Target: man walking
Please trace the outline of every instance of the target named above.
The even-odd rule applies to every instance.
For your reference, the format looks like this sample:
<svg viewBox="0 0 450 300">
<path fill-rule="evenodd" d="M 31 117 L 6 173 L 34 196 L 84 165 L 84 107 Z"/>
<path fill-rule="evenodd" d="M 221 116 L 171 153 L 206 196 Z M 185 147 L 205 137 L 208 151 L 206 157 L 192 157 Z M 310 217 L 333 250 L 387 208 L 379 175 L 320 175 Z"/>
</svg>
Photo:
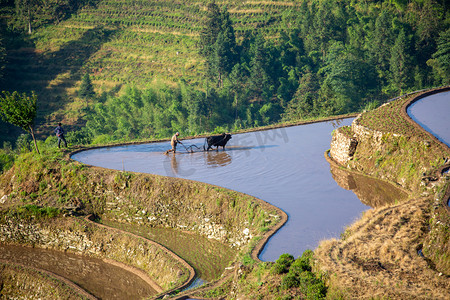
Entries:
<svg viewBox="0 0 450 300">
<path fill-rule="evenodd" d="M 180 132 L 176 132 L 172 137 L 171 139 L 171 143 L 172 149 L 167 150 L 165 153 L 166 154 L 170 153 L 171 152 L 177 153 L 176 152 L 176 147 L 178 143 L 180 143 L 182 144 L 180 140 L 178 139 L 179 133 Z"/>
<path fill-rule="evenodd" d="M 65 145 L 66 149 L 67 147 L 67 143 L 64 136 L 64 131 L 61 125 L 61 123 L 58 123 L 58 126 L 55 128 L 54 133 L 55 131 L 57 138 L 58 136 L 58 148 L 60 148 L 61 141 L 63 141 Z"/>
</svg>

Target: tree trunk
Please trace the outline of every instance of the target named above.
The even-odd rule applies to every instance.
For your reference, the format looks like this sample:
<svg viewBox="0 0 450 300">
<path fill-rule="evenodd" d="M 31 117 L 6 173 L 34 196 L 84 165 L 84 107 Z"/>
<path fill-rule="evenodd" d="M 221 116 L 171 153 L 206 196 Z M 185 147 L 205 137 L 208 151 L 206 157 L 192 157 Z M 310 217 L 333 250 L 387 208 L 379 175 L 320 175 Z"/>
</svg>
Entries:
<svg viewBox="0 0 450 300">
<path fill-rule="evenodd" d="M 31 19 L 31 14 L 29 4 L 28 6 L 28 34 L 32 35 L 30 34 L 32 34 Z"/>
<path fill-rule="evenodd" d="M 40 154 L 39 150 L 38 149 L 37 143 L 35 137 L 33 129 L 31 125 L 29 125 L 30 132 L 32 136 L 34 142 L 35 148 L 37 153 Z"/>
</svg>

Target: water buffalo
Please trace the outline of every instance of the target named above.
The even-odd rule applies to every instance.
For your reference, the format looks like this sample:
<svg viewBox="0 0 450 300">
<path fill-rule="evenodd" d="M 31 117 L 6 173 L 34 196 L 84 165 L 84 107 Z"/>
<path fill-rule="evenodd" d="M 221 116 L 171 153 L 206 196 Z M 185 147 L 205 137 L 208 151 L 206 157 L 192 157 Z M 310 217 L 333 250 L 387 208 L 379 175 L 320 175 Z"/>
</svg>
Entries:
<svg viewBox="0 0 450 300">
<path fill-rule="evenodd" d="M 223 149 L 224 149 L 227 142 L 232 138 L 231 135 L 232 134 L 227 134 L 223 133 L 223 134 L 218 136 L 214 136 L 206 137 L 204 146 L 203 147 L 205 151 L 209 151 L 213 146 L 216 146 L 216 151 L 220 145 L 221 147 L 222 145 Z M 206 149 L 205 146 L 207 143 L 208 147 Z"/>
</svg>

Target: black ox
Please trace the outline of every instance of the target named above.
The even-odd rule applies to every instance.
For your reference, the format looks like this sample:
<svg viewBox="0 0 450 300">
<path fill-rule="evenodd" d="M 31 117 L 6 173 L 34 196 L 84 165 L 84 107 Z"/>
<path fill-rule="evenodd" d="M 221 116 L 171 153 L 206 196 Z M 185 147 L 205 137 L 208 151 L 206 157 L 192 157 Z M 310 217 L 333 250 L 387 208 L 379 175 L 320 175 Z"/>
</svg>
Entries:
<svg viewBox="0 0 450 300">
<path fill-rule="evenodd" d="M 206 137 L 204 147 L 203 145 L 203 149 L 206 151 L 208 151 L 214 146 L 216 146 L 216 151 L 220 145 L 221 146 L 223 147 L 223 150 L 228 141 L 232 138 L 231 135 L 232 134 L 227 134 L 223 133 L 223 134 L 218 136 L 214 136 Z M 206 149 L 205 147 L 207 143 L 208 147 Z"/>
</svg>

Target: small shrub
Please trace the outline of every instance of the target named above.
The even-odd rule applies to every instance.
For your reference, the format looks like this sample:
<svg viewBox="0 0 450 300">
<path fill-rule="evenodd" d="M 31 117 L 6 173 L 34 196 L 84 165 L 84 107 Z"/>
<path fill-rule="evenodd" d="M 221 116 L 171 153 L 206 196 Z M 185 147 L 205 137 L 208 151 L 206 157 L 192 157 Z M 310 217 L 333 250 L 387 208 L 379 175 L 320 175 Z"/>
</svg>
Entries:
<svg viewBox="0 0 450 300">
<path fill-rule="evenodd" d="M 299 274 L 299 278 L 300 286 L 301 286 L 303 290 L 305 290 L 312 284 L 316 281 L 316 278 L 313 273 L 312 273 L 308 271 L 305 271 Z"/>
<path fill-rule="evenodd" d="M 307 299 L 324 299 L 326 296 L 327 289 L 323 282 L 321 281 L 319 281 L 315 283 L 308 286 L 307 291 Z"/>
<path fill-rule="evenodd" d="M 364 110 L 366 111 L 370 111 L 375 109 L 379 107 L 380 106 L 380 102 L 378 100 L 374 100 L 374 101 L 369 102 L 365 105 Z"/>
<path fill-rule="evenodd" d="M 292 273 L 288 273 L 287 275 L 283 277 L 281 284 L 281 289 L 286 290 L 295 287 L 299 286 L 299 281 L 296 275 Z"/>
<path fill-rule="evenodd" d="M 15 159 L 16 155 L 11 150 L 7 149 L 0 149 L 0 174 L 8 170 L 13 166 Z"/>
<path fill-rule="evenodd" d="M 288 272 L 291 265 L 294 260 L 294 258 L 292 255 L 288 254 L 282 254 L 278 260 L 275 263 L 271 269 L 271 273 L 274 274 L 281 274 L 286 273 Z"/>
<path fill-rule="evenodd" d="M 94 145 L 99 144 L 106 144 L 110 142 L 111 142 L 111 136 L 107 134 L 103 134 L 96 137 L 92 140 L 92 144 Z"/>
<path fill-rule="evenodd" d="M 59 209 L 51 207 L 42 207 L 35 205 L 26 205 L 14 208 L 7 212 L 10 217 L 23 219 L 28 220 L 34 219 L 38 220 L 47 219 L 53 218 L 59 215 L 61 212 Z"/>
<path fill-rule="evenodd" d="M 311 267 L 310 263 L 309 258 L 305 257 L 302 256 L 293 262 L 291 266 L 290 271 L 296 273 L 296 274 L 300 274 L 305 271 L 311 271 Z"/>
<path fill-rule="evenodd" d="M 16 148 L 19 153 L 25 153 L 30 152 L 32 148 L 31 145 L 31 138 L 30 134 L 21 134 L 17 139 L 16 144 Z"/>
</svg>

